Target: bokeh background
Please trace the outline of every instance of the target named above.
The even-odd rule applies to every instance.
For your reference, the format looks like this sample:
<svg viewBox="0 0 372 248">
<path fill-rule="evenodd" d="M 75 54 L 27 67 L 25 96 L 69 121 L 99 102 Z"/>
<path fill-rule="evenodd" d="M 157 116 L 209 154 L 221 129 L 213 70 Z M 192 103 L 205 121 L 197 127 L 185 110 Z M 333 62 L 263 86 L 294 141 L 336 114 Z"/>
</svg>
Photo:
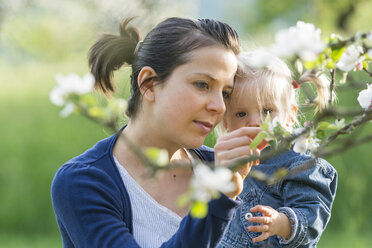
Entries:
<svg viewBox="0 0 372 248">
<path fill-rule="evenodd" d="M 117 32 L 117 21 L 119 17 L 138 16 L 134 21 L 144 34 L 158 22 L 169 16 L 177 16 L 193 18 L 215 18 L 226 22 L 238 30 L 245 47 L 250 48 L 271 43 L 277 30 L 295 25 L 298 20 L 313 23 L 321 29 L 324 37 L 337 32 L 346 38 L 360 32 L 372 30 L 372 0 L 264 0 L 199 0 L 62 0 L 58 1 L 42 0 L 0 0 L 0 247 L 62 247 L 50 199 L 50 184 L 57 168 L 69 159 L 81 153 L 100 139 L 111 135 L 111 131 L 76 114 L 64 119 L 59 117 L 60 109 L 49 102 L 49 92 L 55 86 L 55 74 L 75 73 L 82 76 L 89 71 L 86 58 L 89 47 L 102 32 Z M 372 195 L 369 187 L 372 174 L 372 144 L 368 143 L 348 150 L 340 154 L 327 158 L 339 173 L 339 184 L 331 220 L 320 242 L 318 247 L 369 247 L 372 240 L 372 219 L 371 215 Z M 358 109 L 357 95 L 361 89 L 348 88 L 339 95 L 339 104 Z M 120 96 L 128 96 L 128 69 L 123 68 L 115 74 Z M 356 73 L 356 79 L 365 83 L 372 83 L 370 78 L 366 78 L 361 74 Z M 370 123 L 359 132 L 372 133 L 372 128 Z M 212 146 L 214 139 L 212 135 L 206 143 Z"/>
</svg>

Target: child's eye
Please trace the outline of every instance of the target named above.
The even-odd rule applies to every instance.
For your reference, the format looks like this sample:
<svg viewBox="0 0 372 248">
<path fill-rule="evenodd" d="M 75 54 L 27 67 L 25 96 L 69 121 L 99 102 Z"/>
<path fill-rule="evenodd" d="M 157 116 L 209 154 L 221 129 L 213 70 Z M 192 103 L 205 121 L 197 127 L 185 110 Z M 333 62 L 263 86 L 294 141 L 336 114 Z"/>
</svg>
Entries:
<svg viewBox="0 0 372 248">
<path fill-rule="evenodd" d="M 228 99 L 230 96 L 231 92 L 229 91 L 223 91 L 222 94 L 224 99 Z"/>
<path fill-rule="evenodd" d="M 270 114 L 274 111 L 273 110 L 268 108 L 264 108 L 266 109 L 263 109 L 263 112 L 265 115 Z"/>
<path fill-rule="evenodd" d="M 199 82 L 194 82 L 194 85 L 199 88 L 203 90 L 205 90 L 209 89 L 209 83 L 204 81 L 197 81 Z"/>
<path fill-rule="evenodd" d="M 235 114 L 236 117 L 241 118 L 246 116 L 246 112 L 239 112 Z"/>
</svg>

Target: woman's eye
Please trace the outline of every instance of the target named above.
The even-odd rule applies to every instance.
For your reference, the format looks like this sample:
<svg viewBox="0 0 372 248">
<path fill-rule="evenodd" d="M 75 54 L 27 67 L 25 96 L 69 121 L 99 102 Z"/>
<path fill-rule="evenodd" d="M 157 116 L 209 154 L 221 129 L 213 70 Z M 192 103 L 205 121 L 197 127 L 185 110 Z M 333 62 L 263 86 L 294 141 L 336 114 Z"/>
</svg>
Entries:
<svg viewBox="0 0 372 248">
<path fill-rule="evenodd" d="M 203 90 L 205 90 L 209 89 L 209 85 L 208 82 L 202 81 L 198 81 L 200 82 L 195 82 L 194 85 L 199 88 Z"/>
<path fill-rule="evenodd" d="M 270 114 L 274 111 L 273 110 L 268 108 L 264 108 L 266 109 L 263 109 L 263 112 L 265 115 Z"/>
<path fill-rule="evenodd" d="M 235 114 L 237 116 L 235 117 L 241 118 L 246 116 L 246 112 L 239 112 Z"/>
</svg>

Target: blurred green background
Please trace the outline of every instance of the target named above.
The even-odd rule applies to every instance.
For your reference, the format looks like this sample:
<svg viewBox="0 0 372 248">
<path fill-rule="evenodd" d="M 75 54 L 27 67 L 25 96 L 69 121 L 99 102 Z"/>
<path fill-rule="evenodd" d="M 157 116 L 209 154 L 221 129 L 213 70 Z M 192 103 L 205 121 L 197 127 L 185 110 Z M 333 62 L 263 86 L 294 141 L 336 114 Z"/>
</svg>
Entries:
<svg viewBox="0 0 372 248">
<path fill-rule="evenodd" d="M 372 29 L 372 1 L 341 0 L 337 1 L 325 0 L 280 0 L 239 0 L 230 1 L 192 0 L 179 1 L 173 0 L 71 0 L 57 1 L 35 0 L 0 0 L 0 247 L 62 247 L 50 199 L 50 183 L 58 167 L 71 158 L 81 153 L 100 139 L 110 135 L 110 131 L 80 116 L 73 115 L 65 119 L 59 117 L 60 109 L 49 102 L 49 92 L 55 86 L 55 74 L 77 73 L 81 76 L 88 72 L 86 57 L 89 47 L 102 32 L 117 32 L 117 21 L 119 17 L 138 16 L 133 22 L 140 27 L 144 34 L 156 23 L 168 16 L 178 16 L 194 18 L 214 18 L 227 22 L 237 29 L 246 48 L 271 43 L 276 31 L 294 25 L 298 19 L 313 23 L 322 30 L 323 35 L 338 33 L 347 38 L 359 31 L 365 32 Z M 368 179 L 372 177 L 371 157 L 372 144 L 364 144 L 327 159 L 339 172 L 339 185 L 330 223 L 320 242 L 318 247 L 368 247 L 372 240 L 372 218 L 370 214 L 372 199 L 368 186 Z M 360 89 L 348 88 L 339 95 L 339 104 L 358 109 L 357 95 Z M 127 69 L 122 69 L 114 75 L 119 85 L 119 94 L 127 96 L 128 88 Z M 372 81 L 361 73 L 356 73 L 355 78 L 364 83 Z M 372 127 L 370 123 L 359 132 L 372 133 Z M 213 136 L 206 143 L 213 146 Z"/>
</svg>

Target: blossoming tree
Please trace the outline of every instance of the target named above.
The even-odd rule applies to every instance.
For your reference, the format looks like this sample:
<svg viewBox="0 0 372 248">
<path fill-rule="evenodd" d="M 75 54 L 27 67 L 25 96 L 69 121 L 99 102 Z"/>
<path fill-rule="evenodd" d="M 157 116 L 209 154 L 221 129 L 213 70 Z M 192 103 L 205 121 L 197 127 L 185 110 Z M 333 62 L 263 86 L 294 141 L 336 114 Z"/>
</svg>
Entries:
<svg viewBox="0 0 372 248">
<path fill-rule="evenodd" d="M 356 138 L 351 135 L 356 128 L 363 125 L 372 120 L 372 84 L 366 84 L 357 99 L 361 107 L 350 110 L 346 110 L 334 104 L 337 86 L 353 82 L 348 74 L 357 71 L 363 71 L 372 79 L 372 73 L 369 69 L 369 65 L 372 61 L 372 31 L 364 33 L 358 33 L 349 39 L 344 39 L 338 35 L 332 34 L 324 40 L 321 39 L 321 30 L 316 28 L 313 24 L 299 21 L 295 26 L 279 31 L 275 36 L 275 43 L 269 47 L 260 49 L 273 53 L 280 57 L 289 59 L 289 63 L 294 65 L 299 76 L 309 70 L 317 73 L 327 75 L 331 78 L 329 86 L 329 101 L 325 109 L 321 112 L 317 113 L 311 121 L 305 121 L 303 126 L 288 130 L 280 125 L 276 120 L 270 120 L 269 116 L 261 126 L 262 131 L 256 136 L 251 145 L 252 149 L 260 145 L 262 141 L 266 140 L 272 148 L 270 152 L 260 157 L 253 156 L 235 163 L 226 168 L 210 166 L 203 164 L 191 164 L 194 168 L 194 177 L 191 182 L 189 192 L 180 198 L 180 203 L 193 202 L 191 213 L 196 217 L 202 217 L 206 214 L 207 202 L 211 199 L 219 196 L 219 192 L 228 192 L 234 189 L 230 181 L 232 175 L 231 171 L 236 169 L 248 162 L 273 156 L 292 147 L 298 153 L 310 152 L 314 158 L 329 156 L 343 151 L 349 147 L 372 141 L 372 135 Z M 82 115 L 115 131 L 119 128 L 118 124 L 126 108 L 126 103 L 124 99 L 111 97 L 109 101 L 102 105 L 92 93 L 95 79 L 89 73 L 82 78 L 76 75 L 72 74 L 66 76 L 56 75 L 57 86 L 50 92 L 50 100 L 56 105 L 64 108 L 60 113 L 61 117 L 66 117 L 74 112 Z M 144 151 L 140 150 L 124 137 L 126 141 L 136 153 L 154 172 L 176 166 L 178 164 L 168 164 L 168 155 L 166 151 L 150 148 Z M 280 170 L 273 175 L 267 175 L 252 171 L 249 176 L 272 183 L 292 173 L 297 173 L 300 168 L 295 171 Z M 308 89 L 301 86 L 307 98 L 304 105 L 305 110 L 310 105 L 316 105 L 316 100 Z M 353 137 L 339 142 L 337 147 L 331 146 L 342 135 Z M 256 64 L 264 67 L 266 57 L 262 56 Z M 305 163 L 304 167 L 310 165 Z"/>
</svg>

